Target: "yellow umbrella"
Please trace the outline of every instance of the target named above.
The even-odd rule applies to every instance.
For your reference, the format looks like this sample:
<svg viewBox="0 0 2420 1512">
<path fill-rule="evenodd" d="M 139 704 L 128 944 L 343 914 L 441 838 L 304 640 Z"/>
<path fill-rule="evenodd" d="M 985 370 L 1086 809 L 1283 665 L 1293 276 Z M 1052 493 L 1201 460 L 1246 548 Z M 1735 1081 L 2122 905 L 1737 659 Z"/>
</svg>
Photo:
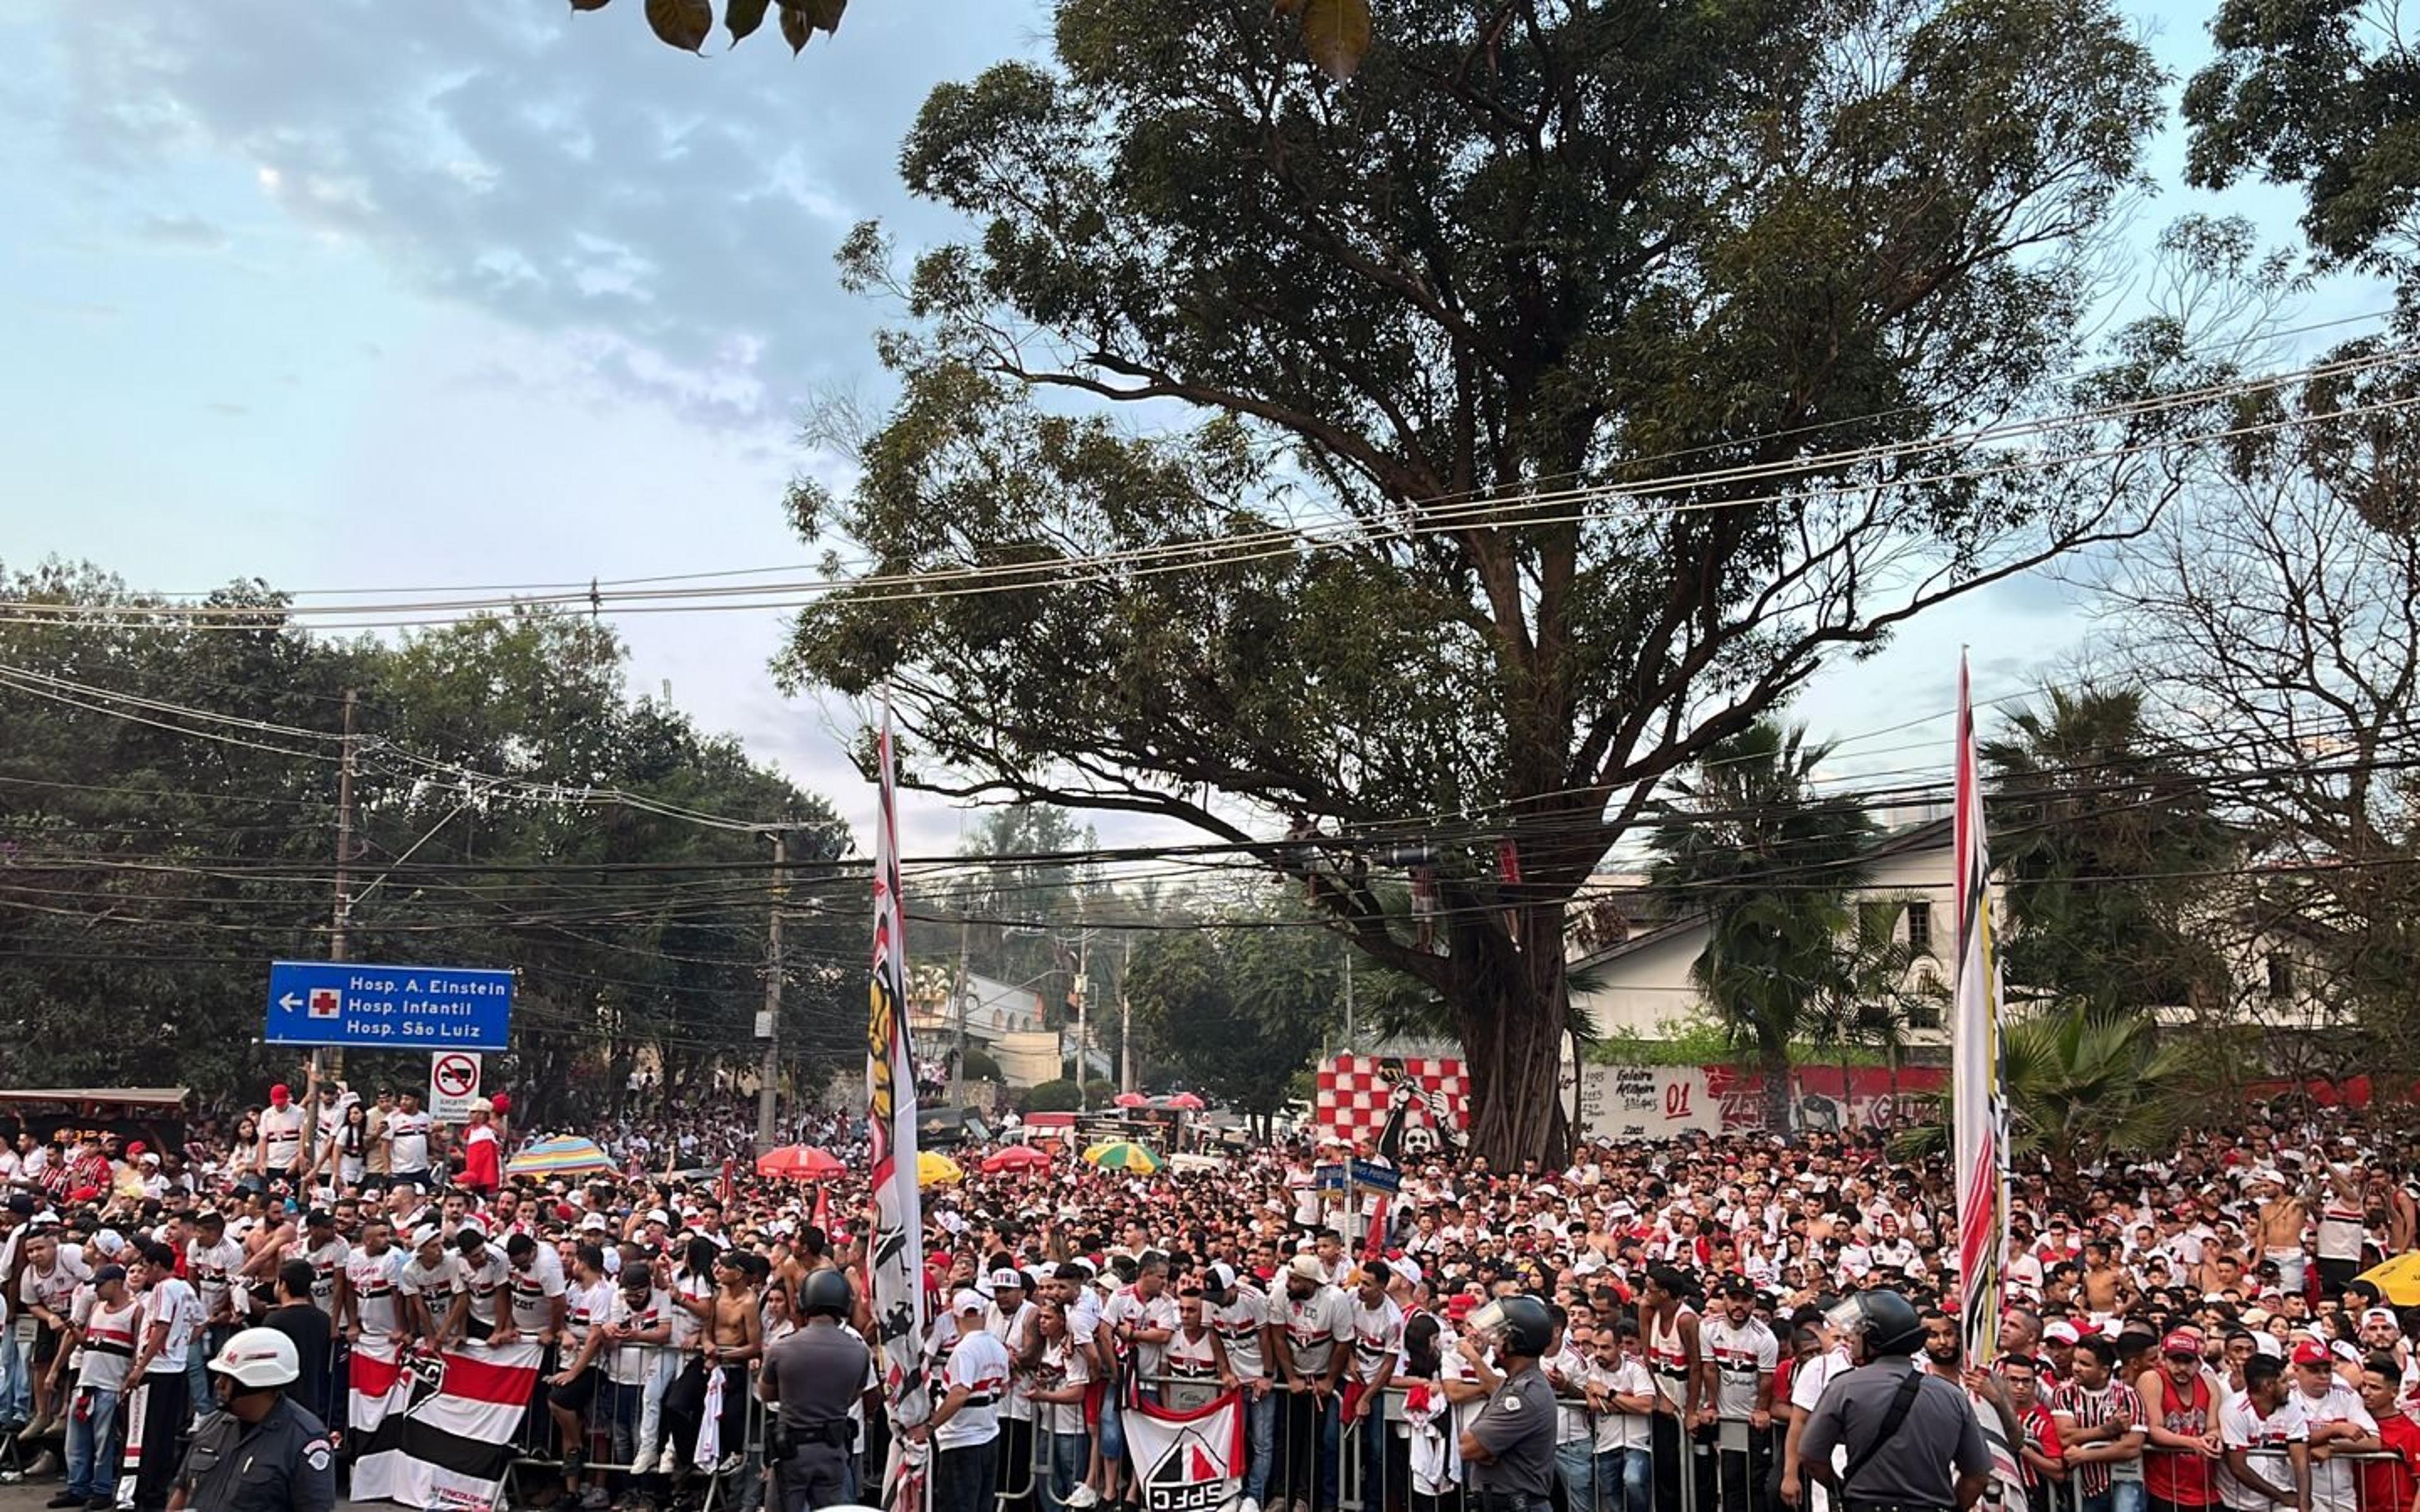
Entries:
<svg viewBox="0 0 2420 1512">
<path fill-rule="evenodd" d="M 919 1187 L 925 1187 L 940 1184 L 954 1184 L 963 1180 L 964 1172 L 954 1162 L 936 1151 L 924 1151 L 920 1153 L 918 1161 L 917 1177 Z"/>
<path fill-rule="evenodd" d="M 2375 1284 L 2386 1301 L 2399 1306 L 2420 1304 L 2420 1250 L 2398 1255 L 2366 1272 L 2359 1278 Z"/>
<path fill-rule="evenodd" d="M 1141 1145 L 1126 1141 L 1114 1141 L 1093 1147 L 1083 1154 L 1086 1161 L 1101 1168 L 1147 1175 L 1157 1171 L 1162 1164 L 1160 1158 Z"/>
</svg>

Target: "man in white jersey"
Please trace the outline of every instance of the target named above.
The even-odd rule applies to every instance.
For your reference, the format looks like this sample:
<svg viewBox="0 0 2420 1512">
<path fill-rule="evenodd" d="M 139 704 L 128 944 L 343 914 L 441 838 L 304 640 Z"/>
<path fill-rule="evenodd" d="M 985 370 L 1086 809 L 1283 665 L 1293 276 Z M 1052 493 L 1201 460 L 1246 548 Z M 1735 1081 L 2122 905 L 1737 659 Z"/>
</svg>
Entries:
<svg viewBox="0 0 2420 1512">
<path fill-rule="evenodd" d="M 2221 1502 L 2237 1512 L 2291 1512 L 2309 1506 L 2309 1466 L 2306 1426 L 2280 1362 L 2272 1356 L 2256 1355 L 2244 1363 L 2244 1389 L 2231 1396 L 2218 1412 L 2227 1474 L 2218 1478 Z"/>
<path fill-rule="evenodd" d="M 136 1246 L 143 1258 L 142 1272 L 147 1287 L 142 1312 L 142 1331 L 130 1374 L 145 1396 L 142 1456 L 134 1495 L 135 1512 L 163 1512 L 178 1467 L 177 1443 L 188 1417 L 186 1355 L 194 1345 L 202 1321 L 198 1299 L 189 1285 L 176 1275 L 176 1255 L 166 1243 L 146 1240 Z"/>
<path fill-rule="evenodd" d="M 2335 1373 L 2335 1358 L 2326 1347 L 2306 1339 L 2292 1351 L 2293 1405 L 2301 1412 L 2309 1460 L 2309 1503 L 2312 1512 L 2355 1512 L 2359 1465 L 2342 1455 L 2378 1452 L 2384 1447 L 2377 1423 L 2354 1388 Z"/>
<path fill-rule="evenodd" d="M 989 1257 L 986 1281 L 991 1294 L 985 1317 L 985 1330 L 1001 1341 L 1012 1363 L 1012 1372 L 999 1409 L 1002 1426 L 1001 1448 L 996 1463 L 1000 1492 L 1013 1492 L 1032 1480 L 1035 1409 L 1030 1394 L 1030 1369 L 1042 1346 L 1034 1307 L 1027 1299 L 1027 1279 L 1005 1253 Z"/>
<path fill-rule="evenodd" d="M 503 1251 L 488 1244 L 485 1233 L 474 1224 L 465 1224 L 455 1236 L 458 1284 L 453 1303 L 441 1333 L 448 1342 L 466 1338 L 480 1341 L 489 1340 L 506 1318 L 509 1264 Z"/>
<path fill-rule="evenodd" d="M 266 1182 L 287 1181 L 299 1188 L 302 1173 L 307 1162 L 306 1137 L 311 1126 L 310 1115 L 293 1102 L 289 1088 L 281 1082 L 270 1089 L 270 1105 L 258 1116 L 257 1169 Z"/>
<path fill-rule="evenodd" d="M 597 1242 L 583 1242 L 575 1248 L 570 1277 L 564 1292 L 562 1336 L 558 1356 L 562 1368 L 549 1379 L 548 1405 L 562 1447 L 567 1492 L 586 1506 L 602 1507 L 608 1500 L 603 1478 L 599 1475 L 583 1489 L 582 1476 L 587 1441 L 586 1416 L 597 1398 L 597 1357 L 606 1350 L 608 1326 L 613 1315 L 616 1288 L 604 1272 L 605 1253 Z"/>
<path fill-rule="evenodd" d="M 934 1449 L 934 1512 L 989 1512 L 995 1495 L 999 1429 L 997 1399 L 1006 1387 L 1011 1364 L 1004 1346 L 983 1327 L 986 1303 L 971 1289 L 958 1292 L 950 1309 L 959 1327 L 959 1342 L 952 1351 L 938 1389 L 940 1393 L 927 1424 L 908 1430 L 912 1436 L 928 1437 Z"/>
<path fill-rule="evenodd" d="M 501 1342 L 516 1338 L 550 1346 L 560 1336 L 566 1309 L 567 1285 L 558 1252 L 551 1244 L 541 1244 L 528 1233 L 514 1233 L 504 1244 L 508 1267 L 509 1334 L 500 1328 L 497 1340 Z"/>
<path fill-rule="evenodd" d="M 68 1482 L 55 1505 L 114 1504 L 124 1425 L 119 1410 L 132 1364 L 142 1308 L 141 1299 L 132 1293 L 124 1267 L 106 1263 L 76 1292 L 70 1320 L 73 1342 L 80 1353 L 74 1401 L 70 1414 L 67 1445 Z"/>
<path fill-rule="evenodd" d="M 1302 1508 L 1332 1508 L 1338 1504 L 1339 1386 L 1352 1360 L 1354 1302 L 1326 1281 L 1326 1270 L 1315 1255 L 1296 1255 L 1287 1267 L 1283 1295 L 1272 1301 L 1272 1320 L 1280 1339 L 1276 1355 L 1285 1385 L 1287 1419 L 1280 1439 L 1286 1448 L 1278 1497 L 1282 1501 L 1301 1504 Z"/>
<path fill-rule="evenodd" d="M 1364 1499 L 1379 1494 L 1385 1485 L 1387 1429 L 1384 1401 L 1401 1358 L 1405 1319 L 1403 1310 L 1387 1292 L 1394 1275 L 1386 1260 L 1365 1261 L 1355 1279 L 1351 1315 L 1353 1329 L 1352 1358 L 1342 1401 L 1342 1435 L 1357 1436 Z"/>
<path fill-rule="evenodd" d="M 442 1228 L 434 1223 L 423 1225 L 412 1233 L 413 1252 L 398 1274 L 398 1293 L 402 1303 L 406 1330 L 431 1350 L 439 1349 L 461 1283 L 461 1271 L 458 1256 L 447 1249 Z"/>
<path fill-rule="evenodd" d="M 421 1105 L 417 1093 L 408 1088 L 399 1092 L 397 1108 L 387 1119 L 390 1186 L 398 1187 L 413 1186 L 425 1191 L 429 1187 L 431 1119 Z"/>
<path fill-rule="evenodd" d="M 341 1279 L 339 1321 L 348 1341 L 358 1345 L 365 1339 L 399 1349 L 408 1336 L 400 1287 L 405 1257 L 392 1242 L 390 1226 L 375 1216 L 365 1223 L 361 1230 L 362 1243 L 347 1259 Z"/>
<path fill-rule="evenodd" d="M 306 1261 L 313 1269 L 310 1301 L 334 1321 L 336 1317 L 336 1296 L 338 1282 L 350 1257 L 350 1246 L 337 1234 L 334 1213 L 325 1209 L 316 1208 L 307 1211 L 301 1234 L 286 1245 L 283 1257 Z"/>
<path fill-rule="evenodd" d="M 1760 1502 L 1768 1471 L 1774 1383 L 1780 1346 L 1771 1330 L 1754 1316 L 1754 1288 L 1744 1276 L 1728 1276 L 1719 1288 L 1720 1306 L 1700 1321 L 1699 1337 L 1704 1358 L 1700 1402 L 1711 1402 L 1716 1435 L 1717 1504 L 1722 1512 L 1748 1512 Z"/>
<path fill-rule="evenodd" d="M 1269 1319 L 1269 1302 L 1266 1294 L 1241 1278 L 1233 1267 L 1221 1262 L 1208 1266 L 1204 1275 L 1204 1301 L 1210 1326 L 1218 1335 L 1233 1374 L 1238 1379 L 1247 1419 L 1249 1464 L 1244 1479 L 1244 1497 L 1237 1512 L 1260 1512 L 1268 1481 L 1278 1400 L 1264 1363 Z"/>
</svg>

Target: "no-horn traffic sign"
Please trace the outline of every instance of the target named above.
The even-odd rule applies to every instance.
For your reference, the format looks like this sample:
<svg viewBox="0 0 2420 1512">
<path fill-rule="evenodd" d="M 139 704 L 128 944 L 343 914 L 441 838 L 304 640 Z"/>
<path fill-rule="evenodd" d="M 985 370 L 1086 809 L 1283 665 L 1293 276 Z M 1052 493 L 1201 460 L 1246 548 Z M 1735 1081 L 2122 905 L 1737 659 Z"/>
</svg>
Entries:
<svg viewBox="0 0 2420 1512">
<path fill-rule="evenodd" d="M 427 1107 L 431 1120 L 442 1123 L 460 1123 L 467 1119 L 473 1101 L 479 1095 L 482 1057 L 477 1052 L 443 1051 L 432 1053 Z"/>
</svg>

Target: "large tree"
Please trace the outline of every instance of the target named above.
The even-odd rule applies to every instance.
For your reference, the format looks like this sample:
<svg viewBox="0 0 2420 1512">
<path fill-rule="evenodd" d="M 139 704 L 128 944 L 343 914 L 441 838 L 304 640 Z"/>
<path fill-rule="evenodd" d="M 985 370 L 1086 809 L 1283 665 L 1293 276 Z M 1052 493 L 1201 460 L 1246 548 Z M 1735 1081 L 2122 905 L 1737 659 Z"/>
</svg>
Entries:
<svg viewBox="0 0 2420 1512">
<path fill-rule="evenodd" d="M 1050 63 L 1009 63 L 932 92 L 901 158 L 909 189 L 970 218 L 976 234 L 898 266 L 879 227 L 849 239 L 845 281 L 901 299 L 907 322 L 881 342 L 900 392 L 845 498 L 802 483 L 790 501 L 800 532 L 853 537 L 886 575 L 982 572 L 982 579 L 859 588 L 803 613 L 782 671 L 793 685 L 892 689 L 918 786 L 1177 818 L 1299 875 L 1363 949 L 1453 1004 L 1472 1074 L 1476 1147 L 1498 1162 L 1545 1154 L 1559 1140 L 1564 909 L 1664 777 L 1746 726 L 1834 656 L 1869 649 L 1924 609 L 2132 526 L 2158 468 L 2111 446 L 2175 424 L 2164 410 L 2047 444 L 1908 446 L 1954 425 L 2070 401 L 2054 379 L 2075 344 L 2091 245 L 2158 116 L 2157 73 L 2126 23 L 2100 0 L 1694 6 L 1554 0 L 1400 0 L 1349 85 L 1321 79 L 1264 0 L 1058 0 Z M 1386 906 L 1387 840 L 1407 833 L 1436 877 L 1434 929 Z"/>
</svg>

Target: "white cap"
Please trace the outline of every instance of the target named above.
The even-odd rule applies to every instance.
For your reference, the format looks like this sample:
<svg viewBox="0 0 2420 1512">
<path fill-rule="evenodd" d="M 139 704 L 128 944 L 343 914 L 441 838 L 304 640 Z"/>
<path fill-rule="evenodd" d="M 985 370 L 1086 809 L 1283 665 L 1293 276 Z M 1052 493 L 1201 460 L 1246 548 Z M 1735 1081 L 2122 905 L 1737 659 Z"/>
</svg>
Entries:
<svg viewBox="0 0 2420 1512">
<path fill-rule="evenodd" d="M 2042 1335 L 2045 1341 L 2073 1345 L 2080 1341 L 2080 1335 L 2072 1323 L 2065 1319 L 2059 1319 L 2052 1322 L 2043 1329 Z"/>
<path fill-rule="evenodd" d="M 995 1292 L 1004 1287 L 1025 1289 L 1028 1285 L 1027 1279 L 1022 1272 L 1009 1267 L 992 1271 L 989 1277 L 989 1284 Z"/>
<path fill-rule="evenodd" d="M 581 1220 L 579 1227 L 582 1231 L 605 1232 L 610 1231 L 610 1223 L 603 1213 L 591 1211 Z"/>
<path fill-rule="evenodd" d="M 980 1313 L 985 1310 L 987 1304 L 980 1293 L 971 1289 L 963 1289 L 955 1294 L 953 1303 L 953 1313 L 961 1316 L 970 1313 Z"/>
</svg>

